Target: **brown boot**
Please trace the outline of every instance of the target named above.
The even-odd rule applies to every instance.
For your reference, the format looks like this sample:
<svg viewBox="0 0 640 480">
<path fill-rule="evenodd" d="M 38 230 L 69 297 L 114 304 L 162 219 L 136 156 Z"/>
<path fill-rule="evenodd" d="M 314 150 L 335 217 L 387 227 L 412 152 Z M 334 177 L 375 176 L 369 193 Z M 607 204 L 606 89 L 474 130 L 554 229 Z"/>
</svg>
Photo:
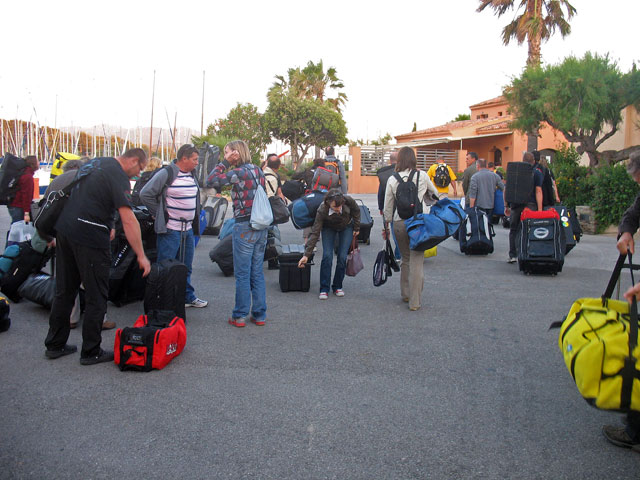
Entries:
<svg viewBox="0 0 640 480">
<path fill-rule="evenodd" d="M 108 321 L 104 321 L 102 325 L 102 330 L 107 330 L 112 329 L 116 327 L 116 323 L 112 321 L 110 321 L 106 320 Z"/>
</svg>

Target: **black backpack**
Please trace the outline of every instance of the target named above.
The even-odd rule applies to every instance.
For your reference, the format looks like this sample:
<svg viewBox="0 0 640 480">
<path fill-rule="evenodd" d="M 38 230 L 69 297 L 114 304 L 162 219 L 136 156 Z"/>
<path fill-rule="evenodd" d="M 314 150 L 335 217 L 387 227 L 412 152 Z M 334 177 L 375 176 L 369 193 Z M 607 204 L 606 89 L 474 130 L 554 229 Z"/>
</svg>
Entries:
<svg viewBox="0 0 640 480">
<path fill-rule="evenodd" d="M 152 178 L 154 175 L 162 169 L 160 168 L 152 171 L 148 171 L 142 172 L 139 179 L 135 183 L 131 196 L 132 205 L 137 206 L 143 205 L 140 200 L 140 193 L 142 189 Z"/>
<path fill-rule="evenodd" d="M 445 164 L 439 164 L 435 171 L 434 180 L 435 185 L 440 188 L 444 188 L 449 186 L 451 182 L 451 177 L 449 173 L 449 167 Z"/>
<path fill-rule="evenodd" d="M 4 156 L 4 160 L 0 166 L 0 205 L 7 205 L 11 203 L 15 197 L 18 189 L 18 182 L 19 178 L 24 172 L 27 165 L 25 160 L 12 154 L 7 152 Z"/>
<path fill-rule="evenodd" d="M 398 182 L 395 198 L 396 209 L 401 219 L 409 219 L 417 213 L 422 213 L 422 203 L 418 197 L 418 189 L 417 184 L 419 180 L 419 171 L 415 170 L 412 170 L 406 182 L 402 178 L 397 172 L 392 173 Z M 416 183 L 413 182 L 413 177 L 417 172 Z"/>
<path fill-rule="evenodd" d="M 542 172 L 544 177 L 542 186 L 543 200 L 543 206 L 551 206 L 555 205 L 555 192 L 553 186 L 553 181 L 551 175 L 551 173 L 549 169 L 539 164 L 536 164 L 536 168 Z"/>
</svg>

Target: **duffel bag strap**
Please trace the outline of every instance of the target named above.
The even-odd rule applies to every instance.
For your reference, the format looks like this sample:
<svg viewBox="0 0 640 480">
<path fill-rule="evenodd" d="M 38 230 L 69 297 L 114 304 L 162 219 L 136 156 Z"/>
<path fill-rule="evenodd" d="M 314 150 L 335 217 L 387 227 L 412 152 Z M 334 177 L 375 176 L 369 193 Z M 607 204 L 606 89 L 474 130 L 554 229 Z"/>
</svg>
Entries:
<svg viewBox="0 0 640 480">
<path fill-rule="evenodd" d="M 637 301 L 634 294 L 631 302 L 630 309 L 629 346 L 629 352 L 626 358 L 622 372 L 621 405 L 621 409 L 629 411 L 631 408 L 631 404 L 633 385 L 636 374 L 636 364 L 637 360 L 634 356 L 633 353 L 638 344 L 638 316 Z M 635 265 L 632 264 L 632 254 L 628 251 L 628 257 L 629 261 L 628 266 L 623 266 L 630 269 L 632 287 L 635 283 L 633 272 Z M 619 260 L 626 258 L 622 254 Z"/>
<path fill-rule="evenodd" d="M 628 256 L 621 254 L 618 259 L 615 266 L 610 278 L 609 282 L 603 295 L 603 300 L 605 299 L 612 298 L 613 293 L 626 259 Z"/>
</svg>

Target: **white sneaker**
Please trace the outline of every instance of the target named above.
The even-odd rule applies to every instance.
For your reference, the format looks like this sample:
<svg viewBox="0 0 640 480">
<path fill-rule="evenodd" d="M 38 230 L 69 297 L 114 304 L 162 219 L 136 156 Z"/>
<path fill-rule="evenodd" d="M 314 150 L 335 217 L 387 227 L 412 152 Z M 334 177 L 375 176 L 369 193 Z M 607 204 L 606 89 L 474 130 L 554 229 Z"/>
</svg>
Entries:
<svg viewBox="0 0 640 480">
<path fill-rule="evenodd" d="M 511 263 L 515 263 L 517 260 L 517 258 L 511 257 L 509 257 L 507 261 L 507 262 L 511 264 Z"/>
<path fill-rule="evenodd" d="M 328 298 L 328 293 L 324 292 L 321 292 L 319 295 L 319 299 L 322 300 L 327 300 Z"/>
<path fill-rule="evenodd" d="M 189 307 L 202 308 L 207 307 L 208 303 L 207 301 L 197 298 L 192 301 L 193 302 L 185 303 L 185 307 Z"/>
<path fill-rule="evenodd" d="M 343 290 L 341 289 L 336 289 L 334 292 L 334 294 L 338 297 L 344 297 L 345 294 Z"/>
</svg>

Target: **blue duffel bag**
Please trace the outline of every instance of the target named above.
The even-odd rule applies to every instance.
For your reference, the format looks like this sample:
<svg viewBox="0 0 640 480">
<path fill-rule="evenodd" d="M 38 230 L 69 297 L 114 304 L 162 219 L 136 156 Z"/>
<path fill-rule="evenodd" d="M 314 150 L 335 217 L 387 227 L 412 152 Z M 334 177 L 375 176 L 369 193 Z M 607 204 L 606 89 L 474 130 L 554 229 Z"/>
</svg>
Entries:
<svg viewBox="0 0 640 480">
<path fill-rule="evenodd" d="M 318 208 L 324 199 L 326 194 L 322 192 L 316 192 L 314 191 L 294 201 L 288 205 L 292 222 L 297 229 L 303 229 L 312 226 L 314 222 Z"/>
<path fill-rule="evenodd" d="M 503 216 L 505 213 L 505 207 L 504 200 L 503 191 L 497 188 L 494 195 L 494 207 L 492 213 L 494 215 Z"/>
<path fill-rule="evenodd" d="M 410 250 L 423 251 L 432 248 L 445 240 L 456 232 L 466 217 L 466 214 L 460 205 L 447 198 L 443 198 L 433 205 L 429 214 L 418 214 L 404 221 L 410 242 Z"/>
<path fill-rule="evenodd" d="M 220 230 L 219 235 L 219 240 L 221 240 L 232 233 L 234 224 L 235 224 L 235 218 L 231 218 L 227 220 L 226 220 Z"/>
</svg>

